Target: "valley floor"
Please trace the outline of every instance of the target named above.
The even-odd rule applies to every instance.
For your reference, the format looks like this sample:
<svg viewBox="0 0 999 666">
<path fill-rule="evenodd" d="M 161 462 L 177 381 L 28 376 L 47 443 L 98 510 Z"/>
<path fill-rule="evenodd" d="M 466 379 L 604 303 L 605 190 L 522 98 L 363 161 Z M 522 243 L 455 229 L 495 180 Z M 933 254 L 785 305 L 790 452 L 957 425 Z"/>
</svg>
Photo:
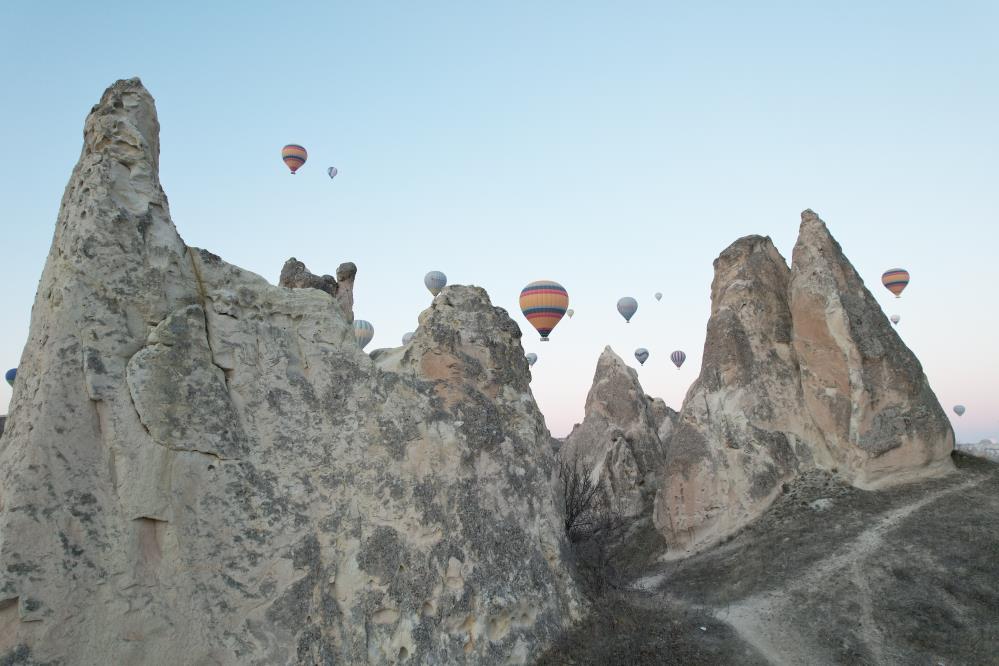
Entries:
<svg viewBox="0 0 999 666">
<path fill-rule="evenodd" d="M 856 490 L 823 473 L 811 473 L 788 487 L 769 512 L 728 542 L 689 559 L 638 569 L 594 600 L 593 614 L 538 661 L 542 664 L 805 664 L 812 666 L 827 664 L 999 664 L 999 465 L 955 453 L 957 472 L 944 478 L 877 492 Z"/>
</svg>

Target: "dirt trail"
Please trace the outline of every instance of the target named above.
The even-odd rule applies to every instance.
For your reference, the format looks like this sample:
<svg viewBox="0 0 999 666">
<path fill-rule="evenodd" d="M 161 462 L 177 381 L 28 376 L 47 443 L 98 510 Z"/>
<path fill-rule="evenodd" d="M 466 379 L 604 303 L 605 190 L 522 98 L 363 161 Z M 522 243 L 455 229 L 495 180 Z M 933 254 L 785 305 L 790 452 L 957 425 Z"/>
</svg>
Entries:
<svg viewBox="0 0 999 666">
<path fill-rule="evenodd" d="M 790 581 L 786 587 L 751 596 L 722 609 L 713 609 L 714 615 L 732 626 L 738 634 L 774 665 L 814 664 L 818 650 L 803 636 L 785 621 L 787 613 L 793 613 L 793 600 L 799 594 L 820 586 L 836 575 L 850 575 L 863 594 L 861 599 L 862 611 L 861 622 L 869 645 L 876 650 L 883 644 L 880 632 L 870 618 L 873 614 L 869 603 L 871 591 L 867 587 L 861 572 L 867 559 L 881 548 L 887 535 L 908 517 L 948 495 L 971 489 L 986 480 L 978 477 L 955 486 L 938 490 L 908 505 L 885 513 L 870 527 L 812 566 L 801 576 Z M 885 663 L 885 655 L 875 652 L 876 663 Z"/>
<path fill-rule="evenodd" d="M 656 664 L 823 665 L 999 664 L 999 465 L 955 454 L 956 474 L 879 491 L 861 491 L 826 473 L 808 472 L 790 485 L 764 515 L 726 543 L 684 560 L 660 562 L 661 544 L 631 540 L 618 567 L 618 584 L 594 599 L 592 615 L 538 661 L 542 664 Z"/>
</svg>

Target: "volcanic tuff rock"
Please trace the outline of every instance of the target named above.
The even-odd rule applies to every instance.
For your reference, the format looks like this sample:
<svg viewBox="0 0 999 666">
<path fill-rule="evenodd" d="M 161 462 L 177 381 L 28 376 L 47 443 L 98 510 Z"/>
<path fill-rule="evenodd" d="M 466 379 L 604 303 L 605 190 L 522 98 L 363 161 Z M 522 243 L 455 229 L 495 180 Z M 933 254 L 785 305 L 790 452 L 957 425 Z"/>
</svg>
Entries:
<svg viewBox="0 0 999 666">
<path fill-rule="evenodd" d="M 477 288 L 449 287 L 421 317 L 421 325 L 395 371 L 378 367 L 354 342 L 348 308 L 333 307 L 328 291 L 275 287 L 205 251 L 186 247 L 173 226 L 158 178 L 158 124 L 152 99 L 137 79 L 115 82 L 87 118 L 82 155 L 66 189 L 51 250 L 40 283 L 6 432 L 0 443 L 0 662 L 97 664 L 524 663 L 580 612 L 577 592 L 559 556 L 564 541 L 550 483 L 554 463 L 550 438 L 528 388 L 528 372 L 516 325 Z M 352 267 L 339 276 L 338 297 L 353 278 Z"/>
<path fill-rule="evenodd" d="M 349 322 L 353 322 L 353 286 L 356 273 L 356 265 L 349 261 L 338 266 L 336 279 L 331 275 L 316 276 L 307 269 L 304 263 L 293 257 L 286 261 L 282 268 L 279 279 L 279 286 L 293 288 L 313 288 L 327 293 L 332 296 L 339 306 Z"/>
<path fill-rule="evenodd" d="M 822 448 L 822 438 L 805 408 L 792 346 L 792 321 L 787 299 L 790 271 L 769 238 L 750 236 L 736 241 L 714 261 L 715 275 L 712 284 L 712 309 L 708 324 L 701 373 L 686 395 L 678 423 L 668 443 L 668 457 L 655 509 L 655 524 L 679 554 L 726 536 L 762 513 L 777 495 L 783 482 L 795 476 L 801 465 L 828 461 L 828 455 Z"/>
<path fill-rule="evenodd" d="M 700 375 L 687 393 L 677 426 L 667 444 L 668 457 L 655 507 L 655 524 L 680 555 L 702 548 L 738 530 L 770 505 L 784 483 L 812 466 L 834 471 L 859 488 L 873 488 L 941 474 L 952 469 L 953 432 L 914 355 L 905 346 L 822 221 L 810 210 L 804 212 L 792 271 L 767 238 L 752 236 L 738 240 L 716 259 L 712 303 Z"/>
<path fill-rule="evenodd" d="M 586 401 L 584 422 L 574 427 L 561 449 L 561 458 L 570 463 L 579 463 L 597 479 L 603 479 L 612 511 L 625 519 L 649 514 L 656 492 L 658 475 L 665 461 L 665 449 L 659 432 L 669 433 L 677 414 L 660 399 L 653 399 L 644 393 L 635 370 L 630 367 L 607 346 L 598 360 L 593 382 Z"/>
<path fill-rule="evenodd" d="M 857 487 L 870 488 L 953 469 L 950 457 L 955 442 L 950 422 L 935 396 L 916 356 L 907 348 L 821 219 L 809 209 L 802 213 L 799 237 L 794 249 L 790 301 L 793 323 L 793 345 L 801 370 L 801 380 L 808 409 L 826 439 L 827 445 L 842 473 Z"/>
</svg>

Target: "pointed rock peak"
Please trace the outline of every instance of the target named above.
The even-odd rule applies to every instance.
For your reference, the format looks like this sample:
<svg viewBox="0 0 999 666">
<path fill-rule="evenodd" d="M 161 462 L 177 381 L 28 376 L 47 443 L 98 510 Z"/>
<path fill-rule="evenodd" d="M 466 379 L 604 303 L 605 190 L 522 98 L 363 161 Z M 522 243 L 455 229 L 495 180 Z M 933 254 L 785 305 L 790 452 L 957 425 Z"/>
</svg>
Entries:
<svg viewBox="0 0 999 666">
<path fill-rule="evenodd" d="M 93 107 L 86 121 L 84 131 L 84 153 L 103 153 L 131 168 L 144 162 L 149 164 L 153 173 L 158 172 L 159 145 L 159 126 L 154 99 L 138 78 L 118 80 L 105 91 L 99 103 Z"/>
<path fill-rule="evenodd" d="M 801 219 L 802 223 L 815 221 L 822 222 L 818 215 L 811 209 L 805 209 L 801 214 Z"/>
</svg>

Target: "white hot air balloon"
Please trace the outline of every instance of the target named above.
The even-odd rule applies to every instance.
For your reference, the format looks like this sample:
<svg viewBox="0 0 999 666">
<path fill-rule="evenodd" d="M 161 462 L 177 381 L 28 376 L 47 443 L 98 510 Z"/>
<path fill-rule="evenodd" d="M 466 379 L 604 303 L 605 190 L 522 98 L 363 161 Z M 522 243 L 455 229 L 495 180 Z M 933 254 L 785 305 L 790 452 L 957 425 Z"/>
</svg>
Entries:
<svg viewBox="0 0 999 666">
<path fill-rule="evenodd" d="M 898 314 L 895 314 L 891 315 L 890 320 L 893 324 L 897 325 L 900 321 L 900 317 Z"/>
<path fill-rule="evenodd" d="M 641 365 L 644 365 L 645 361 L 649 358 L 649 353 L 647 349 L 643 348 L 639 348 L 635 350 L 634 355 Z"/>
<path fill-rule="evenodd" d="M 663 295 L 662 292 L 656 292 L 655 295 L 654 295 L 657 301 L 661 301 Z"/>
<path fill-rule="evenodd" d="M 355 319 L 353 324 L 355 337 L 361 349 L 362 349 L 373 339 L 374 331 L 373 326 L 365 320 Z"/>
<path fill-rule="evenodd" d="M 617 304 L 617 309 L 621 316 L 625 318 L 626 323 L 630 323 L 630 320 L 634 315 L 637 312 L 638 306 L 636 299 L 629 297 L 622 297 Z"/>
<path fill-rule="evenodd" d="M 566 311 L 566 315 L 571 319 L 573 317 L 574 313 L 574 309 L 569 309 Z"/>
<path fill-rule="evenodd" d="M 529 366 L 533 366 L 538 360 L 538 355 L 535 353 L 527 353 L 525 356 L 528 362 Z"/>
<path fill-rule="evenodd" d="M 447 284 L 447 278 L 445 274 L 439 271 L 429 271 L 424 278 L 424 284 L 435 298 Z"/>
</svg>

